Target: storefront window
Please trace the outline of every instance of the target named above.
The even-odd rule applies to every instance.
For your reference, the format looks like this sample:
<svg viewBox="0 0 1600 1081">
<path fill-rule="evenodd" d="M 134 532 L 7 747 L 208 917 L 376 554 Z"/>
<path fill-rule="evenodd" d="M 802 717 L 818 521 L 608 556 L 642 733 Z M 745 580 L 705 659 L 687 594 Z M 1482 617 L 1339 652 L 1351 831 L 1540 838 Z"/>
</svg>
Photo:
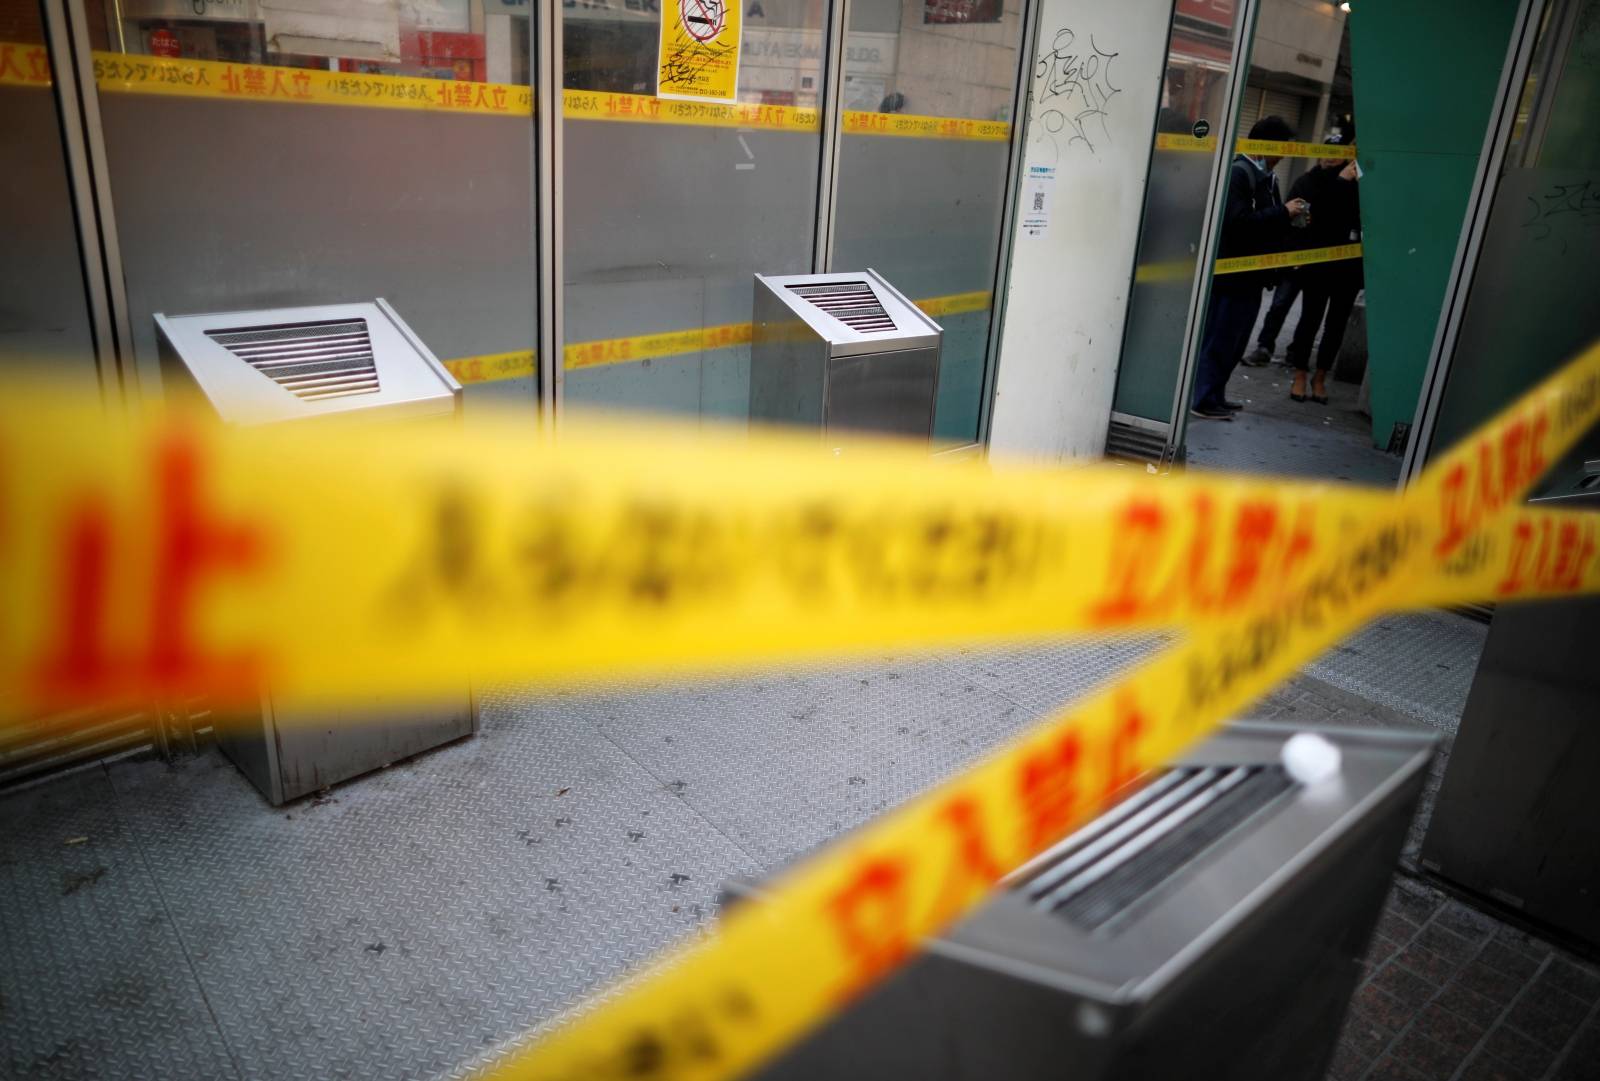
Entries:
<svg viewBox="0 0 1600 1081">
<path fill-rule="evenodd" d="M 0 362 L 11 368 L 25 365 L 57 377 L 95 379 L 96 366 L 57 102 L 51 88 L 54 79 L 39 6 L 29 1 L 0 5 L 0 157 L 6 163 L 0 175 L 0 297 Z"/>
<path fill-rule="evenodd" d="M 820 95 L 826 6 L 819 0 L 758 0 L 731 14 L 743 21 L 723 87 L 709 81 L 678 98 L 658 97 L 662 12 L 656 0 L 576 0 L 563 6 L 565 113 L 563 132 L 565 320 L 564 393 L 568 405 L 657 410 L 742 422 L 749 414 L 750 326 L 754 276 L 811 270 L 820 163 Z"/>
<path fill-rule="evenodd" d="M 926 310 L 945 328 L 934 433 L 937 440 L 962 443 L 977 439 L 1008 163 L 1023 21 L 1021 0 L 854 0 L 846 46 L 843 129 L 831 270 L 875 268 Z"/>
<path fill-rule="evenodd" d="M 1165 426 L 1171 418 L 1191 298 L 1198 269 L 1198 248 L 1220 135 L 1228 125 L 1223 113 L 1235 32 L 1235 0 L 1177 0 L 1171 35 L 1154 151 L 1151 162 L 1134 286 L 1130 299 L 1124 346 L 1113 407 L 1116 413 Z"/>
<path fill-rule="evenodd" d="M 159 386 L 152 314 L 232 311 L 385 298 L 468 388 L 468 400 L 500 395 L 531 401 L 535 384 L 534 192 L 527 5 L 496 0 L 87 0 L 108 163 L 138 364 L 147 387 Z"/>
</svg>

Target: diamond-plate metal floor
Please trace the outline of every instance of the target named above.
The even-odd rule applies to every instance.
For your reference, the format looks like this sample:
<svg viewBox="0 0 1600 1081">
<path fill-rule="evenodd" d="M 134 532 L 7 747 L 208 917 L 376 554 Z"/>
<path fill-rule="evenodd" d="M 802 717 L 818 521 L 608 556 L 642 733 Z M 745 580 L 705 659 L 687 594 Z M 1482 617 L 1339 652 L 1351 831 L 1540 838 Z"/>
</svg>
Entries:
<svg viewBox="0 0 1600 1081">
<path fill-rule="evenodd" d="M 720 882 L 773 867 L 914 794 L 1160 645 L 1151 635 L 886 660 L 837 668 L 541 697 L 489 694 L 477 737 L 274 811 L 214 750 L 179 765 L 131 760 L 0 797 L 0 1077 L 421 1078 L 448 1073 L 531 1026 L 550 1019 L 712 918 Z M 1306 716 L 1314 686 L 1436 724 L 1464 697 L 1481 630 L 1453 616 L 1422 614 L 1369 627 L 1272 700 L 1285 720 Z"/>
</svg>

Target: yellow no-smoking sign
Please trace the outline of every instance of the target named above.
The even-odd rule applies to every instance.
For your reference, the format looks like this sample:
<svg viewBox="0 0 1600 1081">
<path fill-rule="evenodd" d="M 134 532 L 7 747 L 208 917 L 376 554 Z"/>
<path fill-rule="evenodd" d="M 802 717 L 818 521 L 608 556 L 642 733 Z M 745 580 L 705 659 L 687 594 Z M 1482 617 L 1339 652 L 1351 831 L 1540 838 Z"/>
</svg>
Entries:
<svg viewBox="0 0 1600 1081">
<path fill-rule="evenodd" d="M 738 0 L 668 0 L 663 6 L 658 64 L 658 97 L 723 102 L 736 102 L 742 19 Z"/>
</svg>

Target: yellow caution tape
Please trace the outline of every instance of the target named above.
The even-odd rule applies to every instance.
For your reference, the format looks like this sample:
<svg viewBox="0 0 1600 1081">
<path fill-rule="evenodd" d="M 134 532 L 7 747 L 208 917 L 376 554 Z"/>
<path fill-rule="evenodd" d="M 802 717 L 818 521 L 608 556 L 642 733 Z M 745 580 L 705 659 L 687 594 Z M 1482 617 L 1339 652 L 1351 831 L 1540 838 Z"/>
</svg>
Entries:
<svg viewBox="0 0 1600 1081">
<path fill-rule="evenodd" d="M 436 692 L 469 665 L 480 679 L 560 681 L 632 668 L 662 670 L 959 641 L 1117 628 L 1181 626 L 1247 609 L 1295 585 L 1311 560 L 1386 507 L 1388 497 L 1333 487 L 1189 476 L 1156 485 L 1116 468 L 990 471 L 980 463 L 930 465 L 924 448 L 858 443 L 819 459 L 814 436 L 705 436 L 691 443 L 669 425 L 570 426 L 556 446 L 545 446 L 518 415 L 408 433 L 399 444 L 381 427 L 116 433 L 108 422 L 14 396 L 4 404 L 0 462 L 50 463 L 1 475 L 0 522 L 29 524 L 3 539 L 5 612 L 0 615 L 0 676 L 18 713 L 62 704 L 62 697 L 163 697 L 215 691 L 222 672 L 242 695 L 261 678 L 297 698 L 338 697 L 384 687 L 401 696 Z M 217 554 L 166 567 L 167 547 L 216 543 Z M 157 626 L 173 639 L 154 656 L 141 653 Z"/>
<path fill-rule="evenodd" d="M 1356 147 L 1302 142 L 1286 142 L 1240 138 L 1235 142 L 1235 151 L 1254 156 L 1353 160 L 1356 156 Z M 1199 137 L 1175 133 L 1159 133 L 1156 137 L 1156 149 L 1164 151 L 1211 153 L 1217 146 L 1217 138 L 1213 136 Z"/>
<path fill-rule="evenodd" d="M 950 117 L 847 111 L 842 116 L 842 131 L 846 135 L 888 136 L 1004 142 L 1011 138 L 1011 125 L 1004 121 L 989 121 Z"/>
<path fill-rule="evenodd" d="M 670 425 L 567 425 L 555 446 L 545 446 L 520 415 L 499 415 L 393 439 L 387 426 L 264 429 L 223 434 L 198 426 L 169 435 L 135 430 L 120 437 L 104 423 L 16 398 L 4 406 L 0 462 L 49 462 L 49 468 L 5 471 L 0 521 L 31 524 L 5 540 L 0 678 L 21 713 L 70 697 L 159 698 L 210 691 L 228 674 L 238 695 L 261 678 L 295 698 L 335 698 L 383 687 L 400 696 L 433 693 L 471 667 L 477 678 L 557 682 L 632 667 L 659 671 L 965 640 L 1123 627 L 1172 625 L 1238 609 L 1291 583 L 1310 555 L 1330 547 L 1369 511 L 1373 497 L 1324 487 L 1190 478 L 1155 484 L 1116 468 L 992 472 L 981 462 L 931 465 L 925 448 L 857 444 L 820 456 L 815 436 L 705 436 L 692 442 Z M 163 551 L 214 537 L 217 553 L 167 568 Z M 152 657 L 146 651 L 155 625 L 173 638 Z"/>
<path fill-rule="evenodd" d="M 608 997 L 600 1006 L 480 1072 L 493 1081 L 561 1081 L 653 1078 L 702 1081 L 732 1077 L 759 1064 L 849 1003 L 914 953 L 920 943 L 981 902 L 997 880 L 1087 819 L 1142 772 L 1160 765 L 1367 619 L 1414 598 L 1416 582 L 1458 555 L 1480 529 L 1493 529 L 1541 470 L 1600 416 L 1600 347 L 1595 348 L 1442 459 L 1405 498 L 1396 498 L 1310 562 L 1309 575 L 1253 612 L 1199 625 L 1183 643 L 1021 737 L 964 774 L 855 832 L 780 879 L 768 899 L 736 908 L 709 939 L 673 954 Z"/>
<path fill-rule="evenodd" d="M 970 292 L 922 299 L 913 302 L 919 309 L 932 318 L 988 310 L 992 303 L 992 293 L 988 291 L 974 291 Z"/>
<path fill-rule="evenodd" d="M 729 104 L 658 98 L 652 96 L 585 91 L 566 90 L 563 94 L 564 114 L 567 119 L 759 129 L 805 132 L 820 131 L 820 113 L 816 109 L 764 104 Z"/>
<path fill-rule="evenodd" d="M 1173 133 L 1157 133 L 1155 144 L 1157 150 L 1185 152 L 1213 152 L 1218 144 L 1216 136 L 1197 137 L 1190 135 Z"/>
<path fill-rule="evenodd" d="M 1356 148 L 1352 145 L 1335 145 L 1294 141 L 1277 141 L 1240 138 L 1235 142 L 1235 150 L 1239 153 L 1257 157 L 1273 157 L 1353 160 L 1356 156 Z"/>
<path fill-rule="evenodd" d="M 1256 256 L 1236 257 L 1216 260 L 1214 274 L 1227 274 L 1260 269 L 1277 268 L 1351 259 L 1362 258 L 1362 244 L 1351 244 Z M 1153 284 L 1192 281 L 1197 266 L 1194 259 L 1180 259 L 1158 263 L 1142 264 L 1135 269 L 1135 282 Z"/>
<path fill-rule="evenodd" d="M 52 85 L 51 68 L 47 50 L 43 45 L 11 42 L 0 42 L 0 85 L 48 87 Z"/>
<path fill-rule="evenodd" d="M 1358 258 L 1362 258 L 1362 245 L 1358 243 L 1302 250 L 1218 259 L 1213 266 L 1213 273 L 1218 275 L 1256 270 L 1299 266 Z"/>
<path fill-rule="evenodd" d="M 422 111 L 527 117 L 533 114 L 532 90 L 526 86 L 380 74 L 359 74 L 263 64 L 165 58 L 97 50 L 93 55 L 96 84 L 101 91 L 248 101 L 413 109 Z M 817 109 L 752 103 L 723 104 L 658 98 L 654 96 L 579 90 L 563 90 L 563 109 L 566 119 L 819 132 L 821 115 Z M 845 133 L 1002 142 L 1010 138 L 1010 123 L 960 118 L 848 111 L 842 117 Z M 50 86 L 48 50 L 39 45 L 0 41 L 0 85 Z"/>
<path fill-rule="evenodd" d="M 567 371 L 624 363 L 632 363 L 748 344 L 751 340 L 752 326 L 748 323 L 735 323 L 618 338 L 602 339 L 567 344 L 563 350 L 563 366 Z M 469 384 L 530 376 L 536 371 L 535 353 L 524 351 L 456 358 L 442 362 L 461 383 Z M 922 299 L 914 303 L 929 316 L 937 318 L 989 309 L 992 299 L 990 291 L 974 291 Z"/>
<path fill-rule="evenodd" d="M 1318 486 L 1192 476 L 1154 481 L 1116 469 L 986 471 L 980 464 L 930 466 L 924 449 L 865 443 L 820 456 L 814 436 L 685 437 L 667 425 L 577 429 L 550 444 L 528 434 L 524 418 L 405 429 L 317 424 L 238 431 L 177 419 L 160 428 L 124 423 L 83 405 L 14 396 L 0 405 L 0 669 L 8 710 L 29 711 L 75 701 L 204 693 L 247 700 L 263 682 L 299 699 L 370 700 L 375 693 L 425 697 L 473 678 L 545 681 L 1079 629 L 1190 625 L 1184 645 L 786 877 L 774 900 L 736 913 L 719 933 L 504 1065 L 497 1077 L 726 1077 L 759 1061 L 848 1001 L 980 898 L 1002 873 L 1054 840 L 1142 770 L 1166 758 L 1371 614 L 1426 598 L 1441 567 L 1462 564 L 1451 588 L 1560 594 L 1593 587 L 1597 577 L 1580 518 L 1516 506 L 1530 483 L 1600 415 L 1600 345 L 1439 460 L 1404 498 Z M 1500 579 L 1465 557 L 1482 534 L 1506 538 Z"/>
<path fill-rule="evenodd" d="M 101 91 L 223 100 L 352 106 L 454 113 L 528 117 L 532 111 L 532 90 L 526 86 L 401 76 L 351 73 L 270 65 L 156 57 L 97 51 L 93 55 L 95 81 Z"/>
<path fill-rule="evenodd" d="M 532 350 L 520 350 L 501 353 L 448 359 L 441 362 L 462 385 L 529 377 L 537 374 L 536 352 Z"/>
<path fill-rule="evenodd" d="M 1196 260 L 1190 258 L 1136 266 L 1134 279 L 1136 283 L 1157 284 L 1192 281 L 1196 270 Z"/>
<path fill-rule="evenodd" d="M 721 325 L 621 338 L 596 340 L 565 345 L 563 352 L 563 365 L 568 370 L 631 362 L 746 344 L 751 341 L 752 327 L 750 323 Z"/>
<path fill-rule="evenodd" d="M 1478 529 L 1426 579 L 1417 583 L 1412 601 L 1415 606 L 1443 607 L 1504 600 L 1525 600 L 1600 592 L 1600 515 L 1591 511 L 1559 510 L 1518 506 L 1502 512 L 1491 523 Z"/>
</svg>

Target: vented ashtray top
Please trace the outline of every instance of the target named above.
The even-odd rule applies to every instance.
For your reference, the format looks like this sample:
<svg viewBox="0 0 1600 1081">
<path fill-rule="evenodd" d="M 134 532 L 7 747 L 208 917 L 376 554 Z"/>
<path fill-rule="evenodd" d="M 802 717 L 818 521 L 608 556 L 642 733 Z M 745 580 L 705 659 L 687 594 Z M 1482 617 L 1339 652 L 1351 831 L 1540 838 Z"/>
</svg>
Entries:
<svg viewBox="0 0 1600 1081">
<path fill-rule="evenodd" d="M 378 392 L 380 383 L 367 322 L 362 318 L 206 330 L 205 335 L 299 398 L 314 400 Z"/>
<path fill-rule="evenodd" d="M 787 289 L 820 310 L 859 332 L 872 333 L 895 331 L 899 329 L 867 280 L 843 282 L 789 285 Z"/>
<path fill-rule="evenodd" d="M 1297 785 L 1280 765 L 1257 765 L 1185 767 L 1169 769 L 1062 843 L 1049 863 L 1016 887 L 1034 907 L 1052 912 L 1084 929 L 1114 931 L 1120 918 L 1135 914 L 1142 903 L 1230 835 L 1247 820 Z"/>
</svg>

